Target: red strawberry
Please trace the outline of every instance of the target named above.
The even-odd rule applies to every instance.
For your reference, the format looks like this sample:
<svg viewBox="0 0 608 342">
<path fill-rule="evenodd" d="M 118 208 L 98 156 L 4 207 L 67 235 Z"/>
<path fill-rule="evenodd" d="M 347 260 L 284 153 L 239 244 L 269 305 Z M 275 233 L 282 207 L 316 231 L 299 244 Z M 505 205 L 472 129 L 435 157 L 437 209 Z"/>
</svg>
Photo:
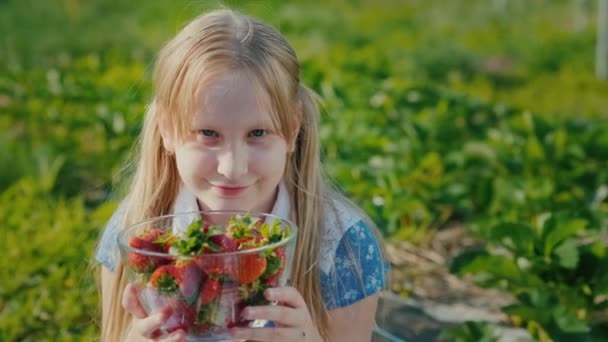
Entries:
<svg viewBox="0 0 608 342">
<path fill-rule="evenodd" d="M 221 285 L 218 279 L 214 277 L 208 277 L 205 282 L 202 283 L 201 292 L 199 298 L 199 304 L 204 305 L 208 304 L 216 298 L 217 298 L 220 293 L 221 289 Z"/>
<path fill-rule="evenodd" d="M 163 230 L 155 228 L 151 228 L 145 231 L 144 231 L 140 238 L 145 241 L 153 243 L 159 246 L 160 246 L 160 250 L 164 250 L 167 248 L 163 243 L 159 241 L 161 237 L 162 237 L 166 234 Z"/>
<path fill-rule="evenodd" d="M 217 234 L 219 235 L 214 235 L 209 237 L 209 241 L 210 241 L 219 247 L 222 250 L 219 252 L 229 252 L 236 251 L 238 247 L 238 243 L 234 240 L 228 236 L 224 234 Z"/>
<path fill-rule="evenodd" d="M 236 241 L 239 245 L 244 243 L 248 243 L 251 241 L 255 241 L 262 236 L 253 228 L 254 228 L 257 223 L 255 218 L 250 217 L 249 214 L 240 217 L 238 216 L 231 219 L 226 229 L 226 234 L 231 238 Z"/>
<path fill-rule="evenodd" d="M 269 287 L 278 287 L 279 285 L 279 278 L 280 274 L 274 274 L 269 276 L 264 280 L 264 284 L 265 284 Z"/>
<path fill-rule="evenodd" d="M 129 240 L 129 244 L 131 247 L 146 251 L 157 252 L 163 253 L 168 251 L 168 245 L 156 242 L 161 236 L 165 234 L 162 230 L 152 228 L 152 229 L 147 230 L 138 237 L 133 237 Z M 128 257 L 128 263 L 132 270 L 139 273 L 147 273 L 151 272 L 160 265 L 165 264 L 169 261 L 169 259 L 151 256 L 136 252 L 129 252 Z"/>
<path fill-rule="evenodd" d="M 134 252 L 128 252 L 128 262 L 129 266 L 134 272 L 141 273 L 147 273 L 152 272 L 156 268 L 157 264 L 154 259 L 155 258 L 140 253 Z"/>
<path fill-rule="evenodd" d="M 267 264 L 266 257 L 257 253 L 249 253 L 238 257 L 236 266 L 228 269 L 228 273 L 232 279 L 236 281 L 240 284 L 248 284 L 253 282 L 262 276 L 266 270 Z"/>
<path fill-rule="evenodd" d="M 185 299 L 187 303 L 191 304 L 195 301 L 198 295 L 201 282 L 204 275 L 199 267 L 192 261 L 178 263 L 175 267 L 176 271 L 176 278 L 178 285 L 179 290 Z"/>
<path fill-rule="evenodd" d="M 286 253 L 284 247 L 276 247 L 273 252 L 278 256 L 281 261 L 281 265 L 284 267 L 286 259 Z"/>
<path fill-rule="evenodd" d="M 228 267 L 228 263 L 226 262 L 225 257 L 217 256 L 217 257 L 210 254 L 203 254 L 205 255 L 195 256 L 194 261 L 206 274 L 214 276 L 219 276 L 225 273 Z"/>
<path fill-rule="evenodd" d="M 195 257 L 195 261 L 200 268 L 206 273 L 210 275 L 218 276 L 226 272 L 230 262 L 223 257 L 215 257 L 211 254 L 236 251 L 238 247 L 237 243 L 229 237 L 222 233 L 213 235 L 208 238 L 210 243 L 214 246 L 215 250 L 205 250 L 203 255 Z"/>
<path fill-rule="evenodd" d="M 159 293 L 166 294 L 172 294 L 177 290 L 179 286 L 179 282 L 178 280 L 180 276 L 178 271 L 175 265 L 170 264 L 168 265 L 163 265 L 159 267 L 151 274 L 150 279 L 150 285 L 157 289 Z"/>
<path fill-rule="evenodd" d="M 169 248 L 168 242 L 171 240 L 169 236 L 167 236 L 171 234 L 155 228 L 145 230 L 141 235 L 134 237 L 130 238 L 129 245 L 132 247 L 139 249 L 156 252 L 167 252 Z"/>
</svg>

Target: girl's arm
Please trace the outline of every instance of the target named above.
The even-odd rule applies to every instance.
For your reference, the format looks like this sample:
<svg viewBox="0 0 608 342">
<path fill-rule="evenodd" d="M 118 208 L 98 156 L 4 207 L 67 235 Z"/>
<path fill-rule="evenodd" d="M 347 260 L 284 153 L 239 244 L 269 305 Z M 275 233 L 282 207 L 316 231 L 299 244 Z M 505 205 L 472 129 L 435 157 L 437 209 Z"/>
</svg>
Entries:
<svg viewBox="0 0 608 342">
<path fill-rule="evenodd" d="M 376 293 L 346 307 L 335 309 L 329 312 L 330 341 L 334 342 L 343 341 L 371 341 L 373 329 L 375 325 L 375 315 L 379 297 L 379 293 Z"/>
</svg>

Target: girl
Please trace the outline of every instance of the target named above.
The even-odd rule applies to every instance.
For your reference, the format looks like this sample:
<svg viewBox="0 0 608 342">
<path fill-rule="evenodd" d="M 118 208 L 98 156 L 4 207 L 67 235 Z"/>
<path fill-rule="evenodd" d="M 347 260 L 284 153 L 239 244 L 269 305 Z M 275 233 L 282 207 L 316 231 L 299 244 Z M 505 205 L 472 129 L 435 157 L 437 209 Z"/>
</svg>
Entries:
<svg viewBox="0 0 608 342">
<path fill-rule="evenodd" d="M 102 341 L 132 341 L 147 338 L 166 341 L 184 340 L 184 332 L 178 331 L 162 337 L 159 328 L 168 315 L 165 311 L 147 315 L 138 301 L 134 287 L 127 284 L 125 272 L 117 256 L 116 235 L 119 229 L 154 216 L 187 211 L 232 209 L 268 212 L 290 218 L 300 229 L 291 276 L 292 287 L 270 288 L 264 295 L 281 305 L 249 307 L 244 311 L 245 319 L 265 319 L 274 322 L 274 327 L 233 329 L 230 333 L 234 338 L 261 341 L 370 341 L 379 292 L 384 286 L 385 266 L 377 233 L 367 216 L 326 184 L 321 175 L 320 154 L 317 120 L 318 108 L 316 95 L 300 82 L 300 67 L 294 50 L 276 29 L 253 18 L 228 10 L 217 10 L 196 18 L 161 50 L 156 66 L 154 99 L 147 109 L 139 143 L 139 157 L 128 194 L 106 227 L 97 251 L 97 260 L 101 263 Z"/>
</svg>

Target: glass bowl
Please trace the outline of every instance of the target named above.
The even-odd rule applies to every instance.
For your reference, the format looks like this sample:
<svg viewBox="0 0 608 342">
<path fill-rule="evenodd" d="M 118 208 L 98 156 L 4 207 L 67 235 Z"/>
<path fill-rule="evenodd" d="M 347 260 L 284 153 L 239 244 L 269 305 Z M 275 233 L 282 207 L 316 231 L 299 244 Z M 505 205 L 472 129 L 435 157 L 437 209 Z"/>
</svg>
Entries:
<svg viewBox="0 0 608 342">
<path fill-rule="evenodd" d="M 148 314 L 171 306 L 172 314 L 161 329 L 164 335 L 181 328 L 187 332 L 187 341 L 217 341 L 229 339 L 228 329 L 237 326 L 262 327 L 268 322 L 262 320 L 250 321 L 241 319 L 241 311 L 247 306 L 275 304 L 267 301 L 262 293 L 268 288 L 288 285 L 297 234 L 297 226 L 287 219 L 264 213 L 237 211 L 201 211 L 161 216 L 133 225 L 120 232 L 117 237 L 122 261 L 129 281 L 137 287 L 140 302 Z"/>
</svg>

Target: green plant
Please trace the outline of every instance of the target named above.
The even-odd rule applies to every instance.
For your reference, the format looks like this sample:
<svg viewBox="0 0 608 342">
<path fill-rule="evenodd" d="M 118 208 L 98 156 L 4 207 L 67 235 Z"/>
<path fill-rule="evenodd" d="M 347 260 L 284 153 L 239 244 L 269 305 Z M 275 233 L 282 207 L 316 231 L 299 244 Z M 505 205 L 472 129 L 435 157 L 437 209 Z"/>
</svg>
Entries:
<svg viewBox="0 0 608 342">
<path fill-rule="evenodd" d="M 452 264 L 452 271 L 460 275 L 471 274 L 480 286 L 501 288 L 512 293 L 517 299 L 517 303 L 503 308 L 504 313 L 521 321 L 537 335 L 543 332 L 555 341 L 588 339 L 599 340 L 607 338 L 606 331 L 608 324 L 606 314 L 608 307 L 608 277 L 604 271 L 608 265 L 607 249 L 598 229 L 586 229 L 587 221 L 564 213 L 556 213 L 540 216 L 537 225 L 513 223 L 499 223 L 489 229 L 486 237 L 487 245 L 485 249 L 465 252 L 458 256 Z"/>
</svg>

